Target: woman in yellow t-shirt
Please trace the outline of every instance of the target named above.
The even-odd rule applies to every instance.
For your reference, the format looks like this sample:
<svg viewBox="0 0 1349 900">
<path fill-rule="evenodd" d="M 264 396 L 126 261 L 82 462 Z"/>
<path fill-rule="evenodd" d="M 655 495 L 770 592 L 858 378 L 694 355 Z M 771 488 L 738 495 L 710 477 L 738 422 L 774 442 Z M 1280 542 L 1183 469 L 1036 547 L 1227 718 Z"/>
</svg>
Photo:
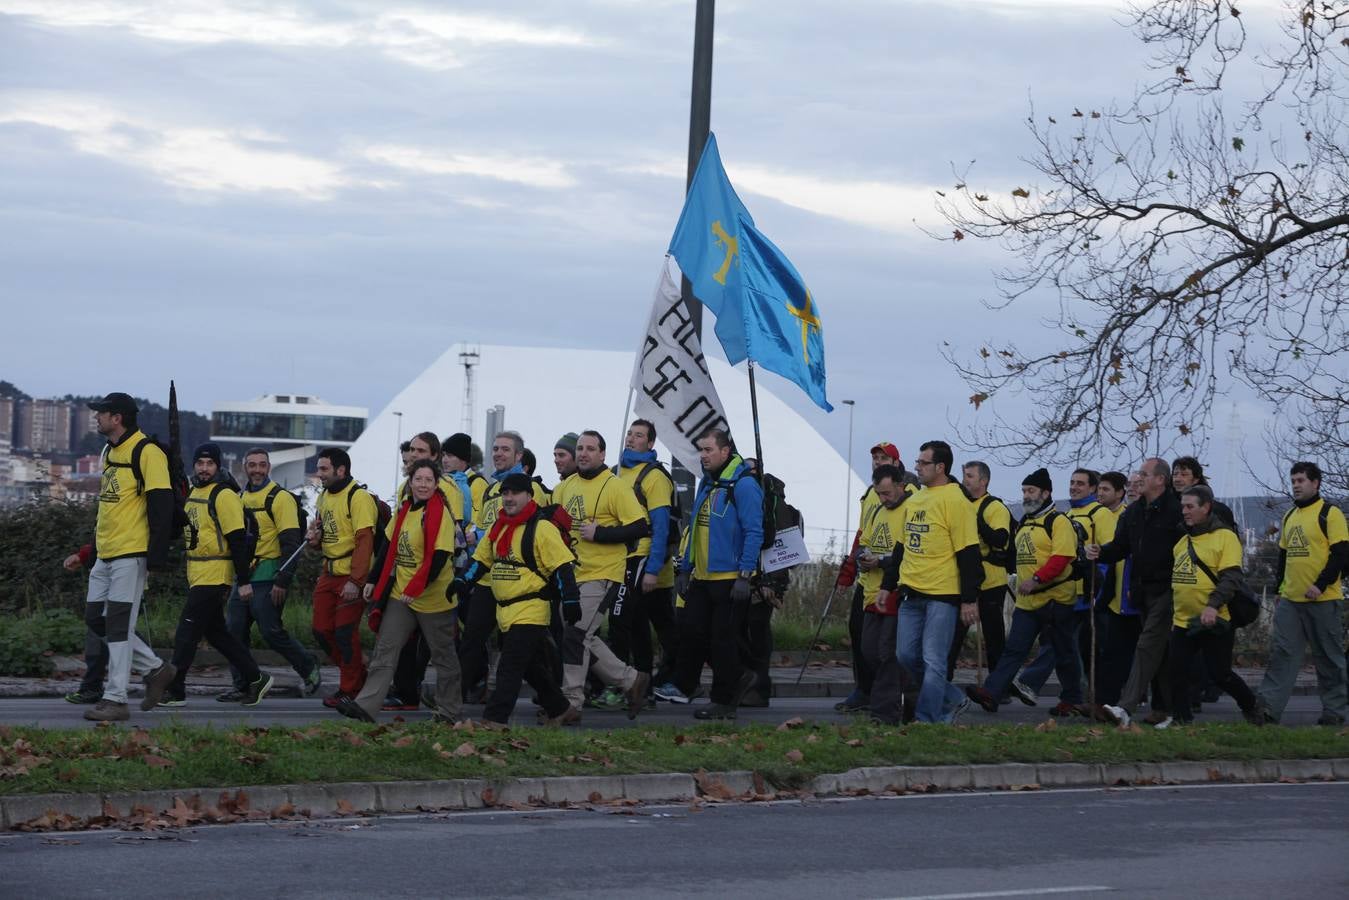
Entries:
<svg viewBox="0 0 1349 900">
<path fill-rule="evenodd" d="M 1263 719 L 1257 714 L 1255 694 L 1231 668 L 1234 634 L 1226 604 L 1244 585 L 1241 544 L 1236 534 L 1213 517 L 1213 494 L 1207 486 L 1197 485 L 1186 489 L 1182 496 L 1182 514 L 1188 533 L 1176 543 L 1173 554 L 1172 589 L 1174 609 L 1168 660 L 1173 693 L 1172 716 L 1156 726 L 1160 728 L 1192 722 L 1190 665 L 1195 654 L 1200 654 L 1213 683 L 1231 695 L 1252 724 L 1263 724 Z"/>
<path fill-rule="evenodd" d="M 462 704 L 460 670 L 453 632 L 455 599 L 448 590 L 454 579 L 455 527 L 454 511 L 438 488 L 440 468 L 431 459 L 419 459 L 409 465 L 410 496 L 402 500 L 387 528 L 388 543 L 371 568 L 378 578 L 366 584 L 366 601 L 387 600 L 381 615 L 371 614 L 371 628 L 379 633 L 364 687 L 355 699 L 341 701 L 336 709 L 347 717 L 373 722 L 392 682 L 398 657 L 409 636 L 419 628 L 426 641 L 437 673 L 433 720 L 457 722 Z"/>
</svg>

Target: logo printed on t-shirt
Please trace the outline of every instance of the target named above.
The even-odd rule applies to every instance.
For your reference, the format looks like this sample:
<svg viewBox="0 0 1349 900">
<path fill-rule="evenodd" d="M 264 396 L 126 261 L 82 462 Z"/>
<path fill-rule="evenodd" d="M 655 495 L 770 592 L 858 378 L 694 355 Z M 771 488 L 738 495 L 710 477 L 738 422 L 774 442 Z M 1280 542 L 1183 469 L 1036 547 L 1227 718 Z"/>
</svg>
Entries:
<svg viewBox="0 0 1349 900">
<path fill-rule="evenodd" d="M 1173 574 L 1172 579 L 1173 583 L 1190 584 L 1197 584 L 1197 578 L 1194 565 L 1188 553 L 1176 559 L 1173 568 Z"/>
<path fill-rule="evenodd" d="M 1305 556 L 1309 555 L 1309 544 L 1304 531 L 1300 524 L 1296 524 L 1290 529 L 1287 541 L 1287 553 L 1291 556 Z"/>
</svg>

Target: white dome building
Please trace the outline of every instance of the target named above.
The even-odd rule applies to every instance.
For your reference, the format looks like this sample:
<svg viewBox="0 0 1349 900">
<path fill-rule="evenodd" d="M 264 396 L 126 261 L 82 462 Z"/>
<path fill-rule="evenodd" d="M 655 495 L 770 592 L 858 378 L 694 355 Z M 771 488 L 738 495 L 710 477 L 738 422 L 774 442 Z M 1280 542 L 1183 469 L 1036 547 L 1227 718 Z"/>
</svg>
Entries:
<svg viewBox="0 0 1349 900">
<path fill-rule="evenodd" d="M 460 353 L 476 350 L 480 356 L 473 368 L 475 404 L 471 434 L 478 446 L 491 446 L 484 425 L 486 412 L 497 406 L 504 407 L 501 429 L 517 430 L 538 458 L 538 473 L 549 486 L 557 482 L 551 454 L 555 441 L 563 434 L 592 428 L 605 436 L 609 465 L 618 462 L 627 422 L 621 423 L 635 356 L 629 352 L 488 345 L 455 345 L 443 354 L 374 417 L 350 449 L 353 475 L 379 494 L 391 496 L 401 475 L 399 444 L 417 432 L 429 430 L 441 437 L 464 430 L 465 370 Z M 851 508 L 851 527 L 856 529 L 856 502 L 866 485 L 854 472 L 846 472 L 844 459 L 811 425 L 764 386 L 762 377 L 759 386 L 760 427 L 767 469 L 786 483 L 787 500 L 800 510 L 806 522 L 806 543 L 813 555 L 824 551 L 832 538 L 836 546 L 850 542 L 844 535 L 846 509 Z M 753 456 L 754 448 L 747 375 L 731 367 L 722 359 L 706 359 L 741 453 Z M 669 449 L 658 446 L 660 459 L 669 466 Z"/>
</svg>

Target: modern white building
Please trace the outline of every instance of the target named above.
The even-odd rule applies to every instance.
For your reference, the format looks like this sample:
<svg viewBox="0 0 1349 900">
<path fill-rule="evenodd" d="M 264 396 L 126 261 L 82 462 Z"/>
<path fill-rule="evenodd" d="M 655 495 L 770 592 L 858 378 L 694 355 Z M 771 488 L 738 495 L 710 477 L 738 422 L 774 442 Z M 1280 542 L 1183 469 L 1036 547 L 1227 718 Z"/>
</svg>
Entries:
<svg viewBox="0 0 1349 900">
<path fill-rule="evenodd" d="M 594 429 L 606 437 L 609 464 L 618 462 L 626 426 L 624 415 L 634 361 L 632 352 L 482 345 L 473 372 L 477 409 L 470 435 L 482 446 L 488 409 L 503 406 L 504 428 L 519 431 L 540 462 L 537 472 L 550 487 L 558 481 L 552 461 L 553 444 L 563 433 Z M 764 386 L 769 379 L 759 378 L 759 404 L 763 449 L 767 470 L 785 480 L 788 500 L 804 515 L 808 548 L 815 554 L 844 541 L 845 509 L 853 503 L 852 525 L 856 527 L 856 500 L 864 491 L 864 482 L 848 469 L 843 458 L 809 423 Z M 441 437 L 464 430 L 465 372 L 458 344 L 445 352 L 373 418 L 350 450 L 355 478 L 388 498 L 401 475 L 399 443 L 419 431 L 429 430 Z M 723 360 L 708 357 L 707 363 L 742 453 L 753 456 L 753 436 L 747 378 L 743 369 L 733 369 Z M 660 458 L 668 464 L 668 448 L 659 446 Z"/>
<path fill-rule="evenodd" d="M 360 436 L 366 425 L 368 410 L 363 407 L 333 405 L 313 395 L 291 394 L 271 394 L 248 401 L 224 403 L 211 411 L 211 440 L 220 444 L 228 464 L 239 461 L 249 448 L 258 446 L 268 450 L 271 455 L 273 480 L 285 488 L 300 488 L 305 482 L 307 462 L 326 446 L 350 448 Z"/>
</svg>

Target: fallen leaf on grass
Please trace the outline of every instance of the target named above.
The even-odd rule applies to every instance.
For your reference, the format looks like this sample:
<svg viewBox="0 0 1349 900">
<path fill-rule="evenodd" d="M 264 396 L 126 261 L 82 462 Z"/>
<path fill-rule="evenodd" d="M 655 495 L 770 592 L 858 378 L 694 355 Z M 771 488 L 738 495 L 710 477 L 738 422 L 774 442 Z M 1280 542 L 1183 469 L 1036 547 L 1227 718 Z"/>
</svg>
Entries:
<svg viewBox="0 0 1349 900">
<path fill-rule="evenodd" d="M 352 804 L 347 799 L 339 799 L 337 802 L 335 812 L 337 816 L 345 816 L 354 815 L 356 812 Z"/>
<path fill-rule="evenodd" d="M 784 755 L 788 762 L 799 763 L 803 760 L 804 756 L 800 750 L 796 749 L 788 750 Z"/>
<path fill-rule="evenodd" d="M 815 743 L 819 742 L 820 738 L 817 734 L 810 734 L 804 739 L 808 743 Z"/>
<path fill-rule="evenodd" d="M 365 746 L 367 742 L 360 736 L 351 731 L 348 730 L 343 732 L 342 738 L 349 744 L 354 747 L 358 747 Z"/>
<path fill-rule="evenodd" d="M 143 762 L 148 766 L 152 768 L 170 768 L 177 765 L 173 760 L 153 754 L 146 753 L 142 758 Z"/>
<path fill-rule="evenodd" d="M 415 743 L 415 736 L 411 735 L 406 735 L 399 738 L 393 742 L 392 746 L 401 748 L 409 746 Z"/>
<path fill-rule="evenodd" d="M 786 731 L 803 726 L 804 722 L 801 717 L 793 717 L 779 724 L 776 730 L 785 732 Z"/>
<path fill-rule="evenodd" d="M 706 797 L 716 800 L 731 800 L 736 796 L 723 781 L 712 777 L 704 769 L 699 769 L 693 775 L 699 791 Z"/>
<path fill-rule="evenodd" d="M 475 745 L 471 742 L 465 741 L 455 748 L 451 755 L 460 758 L 464 758 L 478 755 L 478 751 Z"/>
<path fill-rule="evenodd" d="M 1057 722 L 1053 719 L 1047 719 L 1035 727 L 1036 732 L 1046 732 L 1055 730 L 1057 727 Z"/>
<path fill-rule="evenodd" d="M 863 741 L 859 739 L 854 738 L 846 741 L 845 745 L 849 747 L 860 747 L 863 745 Z"/>
</svg>

